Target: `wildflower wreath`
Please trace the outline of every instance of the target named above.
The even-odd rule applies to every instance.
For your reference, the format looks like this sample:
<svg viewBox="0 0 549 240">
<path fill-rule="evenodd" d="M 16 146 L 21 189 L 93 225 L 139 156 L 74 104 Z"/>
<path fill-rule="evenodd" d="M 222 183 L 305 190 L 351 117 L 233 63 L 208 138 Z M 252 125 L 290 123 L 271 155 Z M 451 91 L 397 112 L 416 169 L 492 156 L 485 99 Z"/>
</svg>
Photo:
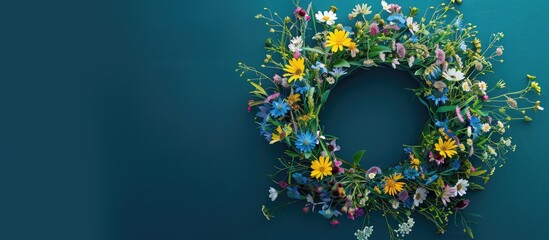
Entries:
<svg viewBox="0 0 549 240">
<path fill-rule="evenodd" d="M 445 233 L 450 215 L 460 216 L 466 234 L 473 238 L 470 222 L 461 212 L 471 201 L 465 197 L 468 191 L 481 189 L 496 169 L 505 163 L 504 154 L 516 148 L 505 134 L 511 120 L 532 121 L 526 111 L 543 110 L 539 101 L 532 101 L 528 97 L 541 94 L 541 89 L 534 76 L 527 75 L 525 89 L 496 95 L 497 91 L 507 88 L 505 82 L 500 80 L 491 88 L 481 79 L 484 74 L 492 71 L 492 62 L 501 60 L 504 48 L 495 44 L 503 37 L 502 33 L 493 34 L 485 48 L 477 35 L 476 25 L 462 23 L 462 14 L 456 9 L 454 0 L 429 9 L 421 17 L 417 8 L 413 7 L 406 11 L 398 5 L 381 2 L 382 8 L 377 14 L 372 14 L 371 7 L 366 4 L 358 4 L 347 17 L 356 22 L 351 27 L 338 23 L 337 7 L 315 12 L 310 4 L 304 9 L 297 3 L 292 17 L 283 17 L 266 8 L 267 15 L 259 14 L 256 18 L 265 20 L 275 37 L 267 39 L 265 46 L 268 53 L 261 68 L 277 71 L 273 77 L 249 65 L 239 63 L 237 71 L 243 74 L 252 73 L 248 81 L 253 87 L 251 94 L 255 99 L 248 101 L 248 109 L 257 108 L 256 118 L 260 132 L 270 144 L 283 144 L 288 147 L 271 177 L 278 186 L 269 188 L 269 196 L 273 202 L 284 191 L 290 199 L 302 200 L 305 212 L 319 213 L 333 225 L 339 224 L 339 216 L 344 215 L 353 220 L 365 215 L 363 228 L 356 231 L 355 236 L 360 240 L 369 238 L 373 230 L 369 223 L 369 211 L 381 211 L 386 220 L 391 239 L 401 238 L 410 233 L 415 222 L 411 214 L 416 212 L 435 224 L 439 233 Z M 328 135 L 320 123 L 319 114 L 337 83 L 357 69 L 366 69 L 385 66 L 407 71 L 419 82 L 419 87 L 412 90 L 420 101 L 428 110 L 430 117 L 419 137 L 419 145 L 405 146 L 406 159 L 397 165 L 386 169 L 359 163 L 365 151 L 358 151 L 349 162 L 337 155 L 339 148 L 335 136 Z M 278 207 L 262 207 L 263 213 L 268 220 Z"/>
</svg>

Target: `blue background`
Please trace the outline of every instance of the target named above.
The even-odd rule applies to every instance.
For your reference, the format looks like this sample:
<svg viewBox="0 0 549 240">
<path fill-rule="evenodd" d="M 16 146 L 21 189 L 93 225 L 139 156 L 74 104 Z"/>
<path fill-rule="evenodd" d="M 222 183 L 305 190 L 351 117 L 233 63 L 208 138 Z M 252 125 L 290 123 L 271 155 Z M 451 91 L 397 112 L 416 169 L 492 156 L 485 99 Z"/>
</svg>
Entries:
<svg viewBox="0 0 549 240">
<path fill-rule="evenodd" d="M 246 111 L 249 85 L 234 72 L 237 62 L 242 61 L 258 66 L 264 57 L 262 45 L 269 32 L 263 22 L 252 17 L 267 6 L 283 15 L 292 15 L 292 1 L 241 0 L 229 1 L 163 1 L 123 0 L 71 1 L 67 0 L 37 1 L 21 0 L 1 3 L 0 75 L 0 239 L 318 239 L 349 239 L 362 222 L 344 221 L 335 229 L 319 216 L 301 214 L 299 205 L 288 208 L 271 221 L 266 221 L 260 211 L 260 205 L 269 202 L 267 188 L 273 185 L 266 176 L 283 149 L 265 143 L 253 123 L 253 114 Z M 414 144 L 427 113 L 406 89 L 416 85 L 408 74 L 387 69 L 360 72 L 342 81 L 331 96 L 322 118 L 328 132 L 341 137 L 342 154 L 348 158 L 355 150 L 366 149 L 367 163 L 388 166 L 402 160 L 402 143 Z M 509 132 L 518 146 L 503 169 L 498 169 L 484 192 L 470 194 L 471 202 L 468 210 L 482 215 L 474 229 L 477 239 L 494 239 L 543 238 L 548 214 L 547 168 L 548 114 L 543 112 L 535 115 L 532 123 L 515 122 Z M 496 74 L 485 76 L 492 84 L 502 77 L 512 91 L 526 85 L 525 72 L 537 75 L 543 90 L 549 88 L 546 54 L 549 31 L 545 16 L 548 5 L 546 1 L 525 0 L 483 1 L 465 0 L 459 8 L 465 15 L 465 21 L 476 24 L 485 43 L 490 33 L 502 31 L 507 35 L 503 40 L 505 63 L 495 65 Z M 434 227 L 418 216 L 410 239 L 462 239 L 466 236 L 452 223 L 445 236 L 434 235 Z M 358 1 L 319 1 L 315 2 L 316 9 L 325 9 L 332 4 L 340 7 L 339 18 L 346 21 L 346 15 Z M 386 230 L 378 215 L 374 213 L 375 239 L 387 239 Z M 422 11 L 440 1 L 395 1 L 405 7 L 416 5 Z M 380 7 L 379 1 L 367 1 L 377 11 Z M 549 102 L 543 95 L 541 104 Z"/>
</svg>

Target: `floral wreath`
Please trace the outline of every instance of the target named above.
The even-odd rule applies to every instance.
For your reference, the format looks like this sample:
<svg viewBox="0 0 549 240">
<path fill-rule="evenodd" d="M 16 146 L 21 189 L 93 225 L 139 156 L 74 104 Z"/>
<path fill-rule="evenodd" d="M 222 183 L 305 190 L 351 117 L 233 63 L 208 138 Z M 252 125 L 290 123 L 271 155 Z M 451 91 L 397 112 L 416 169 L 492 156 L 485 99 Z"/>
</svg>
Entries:
<svg viewBox="0 0 549 240">
<path fill-rule="evenodd" d="M 415 212 L 422 215 L 436 226 L 438 233 L 445 233 L 450 215 L 460 216 L 465 232 L 472 238 L 471 221 L 461 212 L 470 202 L 465 195 L 472 190 L 482 190 L 495 170 L 505 163 L 504 155 L 516 147 L 505 134 L 511 120 L 532 121 L 526 112 L 543 110 L 539 101 L 531 101 L 528 96 L 541 94 L 541 88 L 532 75 L 527 75 L 525 89 L 496 95 L 498 91 L 507 88 L 502 79 L 490 88 L 481 78 L 485 73 L 493 72 L 492 62 L 501 60 L 504 48 L 495 44 L 503 37 L 502 33 L 492 34 L 486 48 L 477 36 L 476 26 L 462 23 L 462 15 L 453 5 L 461 0 L 453 0 L 431 8 L 422 16 L 418 16 L 419 10 L 415 6 L 405 12 L 400 5 L 381 2 L 382 8 L 377 14 L 372 14 L 371 7 L 366 4 L 358 4 L 347 17 L 351 20 L 356 20 L 353 26 L 345 26 L 338 22 L 337 8 L 333 6 L 328 10 L 315 12 L 310 3 L 304 10 L 297 1 L 293 17 L 283 17 L 265 7 L 266 14 L 258 14 L 256 18 L 266 20 L 269 31 L 276 36 L 267 40 L 265 46 L 268 53 L 261 68 L 277 71 L 273 77 L 253 67 L 240 62 L 237 69 L 241 74 L 252 73 L 248 81 L 253 87 L 251 94 L 255 98 L 248 101 L 248 112 L 257 107 L 256 117 L 260 133 L 271 144 L 283 144 L 288 146 L 276 167 L 276 172 L 270 175 L 277 187 L 269 188 L 269 197 L 274 202 L 283 191 L 291 201 L 302 200 L 304 213 L 317 213 L 328 220 L 331 225 L 339 225 L 342 214 L 353 220 L 365 216 L 363 228 L 356 231 L 355 236 L 360 240 L 368 239 L 373 232 L 369 211 L 381 211 L 386 221 L 391 239 L 401 238 L 410 233 L 415 222 L 411 215 Z M 343 77 L 360 68 L 368 69 L 383 66 L 409 71 L 419 83 L 419 87 L 412 90 L 423 105 L 428 109 L 430 117 L 420 136 L 419 145 L 405 145 L 406 160 L 385 170 L 373 165 L 365 168 L 359 163 L 365 151 L 358 151 L 350 161 L 346 161 L 336 154 L 340 148 L 335 137 L 325 133 L 318 116 L 333 89 Z M 287 203 L 276 207 L 261 206 L 264 216 L 270 220 L 274 211 Z"/>
</svg>

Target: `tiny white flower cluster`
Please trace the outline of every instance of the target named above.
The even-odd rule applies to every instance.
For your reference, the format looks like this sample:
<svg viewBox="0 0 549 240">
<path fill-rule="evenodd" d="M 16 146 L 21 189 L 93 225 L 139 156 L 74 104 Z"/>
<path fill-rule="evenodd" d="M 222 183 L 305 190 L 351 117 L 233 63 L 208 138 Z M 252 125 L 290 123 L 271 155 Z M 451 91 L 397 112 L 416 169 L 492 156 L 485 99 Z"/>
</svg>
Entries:
<svg viewBox="0 0 549 240">
<path fill-rule="evenodd" d="M 373 226 L 365 226 L 363 230 L 358 229 L 354 235 L 357 237 L 357 240 L 368 240 L 371 235 L 372 235 L 373 231 Z"/>
<path fill-rule="evenodd" d="M 399 224 L 399 228 L 397 230 L 393 230 L 397 233 L 397 237 L 403 237 L 407 235 L 411 232 L 415 222 L 413 218 L 409 217 L 407 221 L 407 222 Z"/>
</svg>

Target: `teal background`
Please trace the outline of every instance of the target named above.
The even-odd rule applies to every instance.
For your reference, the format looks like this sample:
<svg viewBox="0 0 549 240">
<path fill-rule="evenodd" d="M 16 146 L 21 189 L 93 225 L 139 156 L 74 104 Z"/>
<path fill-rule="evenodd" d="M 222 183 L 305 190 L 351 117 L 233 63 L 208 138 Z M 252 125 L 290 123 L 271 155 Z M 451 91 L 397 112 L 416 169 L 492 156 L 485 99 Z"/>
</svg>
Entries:
<svg viewBox="0 0 549 240">
<path fill-rule="evenodd" d="M 258 133 L 253 122 L 253 114 L 246 111 L 249 87 L 234 71 L 237 62 L 242 61 L 258 66 L 264 57 L 263 42 L 269 35 L 263 22 L 252 17 L 267 6 L 283 15 L 293 13 L 292 1 L 245 0 L 225 1 L 161 1 L 125 0 L 71 1 L 67 0 L 37 1 L 20 1 L 1 3 L 0 75 L 0 239 L 321 239 L 351 239 L 360 222 L 345 221 L 334 229 L 320 216 L 301 214 L 299 205 L 288 208 L 271 221 L 266 221 L 260 211 L 260 205 L 269 202 L 267 189 L 272 185 L 266 176 L 282 149 L 278 146 L 269 146 Z M 415 142 L 420 128 L 427 117 L 425 109 L 404 88 L 416 86 L 410 76 L 388 69 L 360 72 L 344 80 L 332 94 L 322 117 L 327 131 L 341 137 L 342 154 L 348 158 L 358 149 L 367 149 L 366 162 L 389 166 L 403 158 L 401 144 Z M 473 228 L 477 239 L 543 239 L 549 209 L 547 205 L 548 157 L 548 113 L 542 112 L 534 115 L 534 123 L 515 122 L 509 132 L 519 146 L 504 168 L 498 169 L 484 192 L 470 194 L 471 204 L 467 210 L 483 216 Z M 537 75 L 543 90 L 549 89 L 546 40 L 549 36 L 545 15 L 549 5 L 546 1 L 525 0 L 485 1 L 465 0 L 459 8 L 465 15 L 465 21 L 476 24 L 485 43 L 490 33 L 504 31 L 505 63 L 495 65 L 496 73 L 485 77 L 493 84 L 502 77 L 511 91 L 526 84 L 525 72 Z M 452 226 L 444 236 L 434 235 L 434 227 L 418 216 L 410 239 L 464 239 L 460 226 Z M 315 2 L 316 9 L 324 9 L 333 4 L 340 8 L 339 19 L 346 21 L 346 15 L 358 1 L 319 1 Z M 378 214 L 374 214 L 374 239 L 387 239 L 387 234 Z M 394 1 L 406 7 L 416 5 L 422 10 L 440 1 Z M 376 9 L 380 8 L 379 1 L 366 1 Z M 544 95 L 541 103 L 549 103 Z"/>
</svg>

